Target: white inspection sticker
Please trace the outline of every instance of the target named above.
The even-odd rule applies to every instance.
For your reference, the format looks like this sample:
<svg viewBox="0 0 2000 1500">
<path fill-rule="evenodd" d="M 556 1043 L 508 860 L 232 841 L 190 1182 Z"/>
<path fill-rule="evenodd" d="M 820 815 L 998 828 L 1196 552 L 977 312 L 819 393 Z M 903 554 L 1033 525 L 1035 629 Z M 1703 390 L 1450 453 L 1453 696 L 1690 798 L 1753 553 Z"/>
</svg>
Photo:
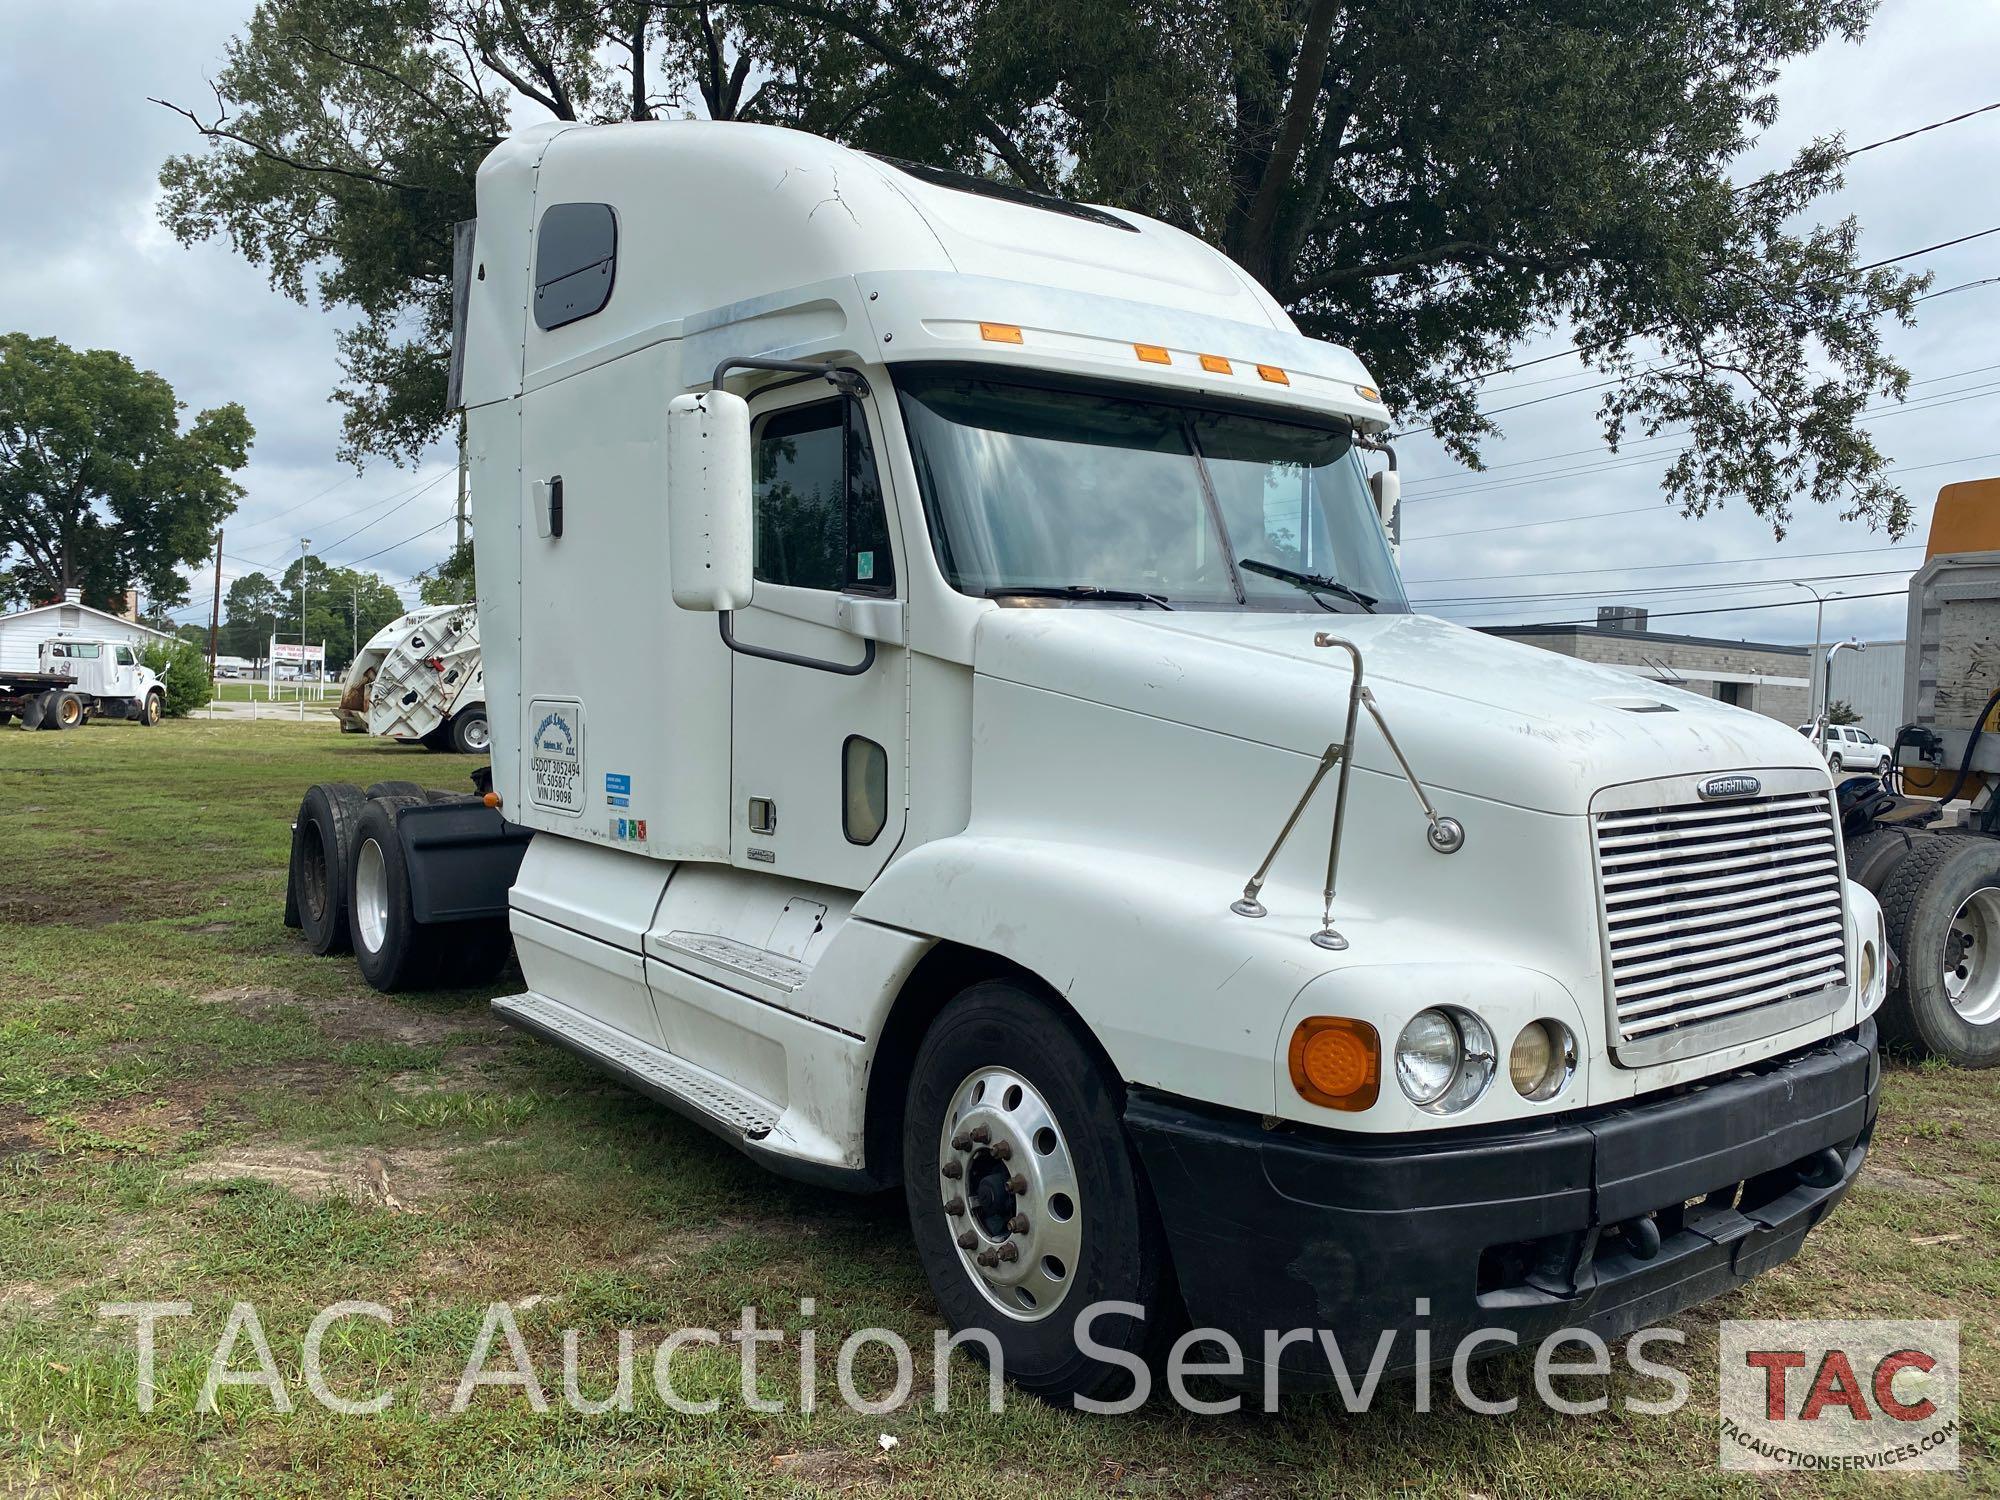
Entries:
<svg viewBox="0 0 2000 1500">
<path fill-rule="evenodd" d="M 572 815 L 581 815 L 587 802 L 583 770 L 583 707 L 579 701 L 538 699 L 530 702 L 531 733 L 530 744 L 531 801 L 536 805 Z"/>
</svg>

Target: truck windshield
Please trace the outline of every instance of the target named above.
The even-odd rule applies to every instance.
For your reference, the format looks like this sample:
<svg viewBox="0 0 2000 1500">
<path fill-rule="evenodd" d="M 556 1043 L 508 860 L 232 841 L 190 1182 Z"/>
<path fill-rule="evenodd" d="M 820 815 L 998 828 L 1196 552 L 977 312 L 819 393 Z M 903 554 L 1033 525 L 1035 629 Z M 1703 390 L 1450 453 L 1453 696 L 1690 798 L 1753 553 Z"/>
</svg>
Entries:
<svg viewBox="0 0 2000 1500">
<path fill-rule="evenodd" d="M 972 594 L 1067 591 L 1078 597 L 1146 595 L 1178 605 L 1298 609 L 1309 593 L 1331 611 L 1404 611 L 1408 607 L 1347 428 L 1195 407 L 1093 389 L 1026 384 L 960 368 L 903 367 L 895 379 L 941 567 L 954 588 Z"/>
</svg>

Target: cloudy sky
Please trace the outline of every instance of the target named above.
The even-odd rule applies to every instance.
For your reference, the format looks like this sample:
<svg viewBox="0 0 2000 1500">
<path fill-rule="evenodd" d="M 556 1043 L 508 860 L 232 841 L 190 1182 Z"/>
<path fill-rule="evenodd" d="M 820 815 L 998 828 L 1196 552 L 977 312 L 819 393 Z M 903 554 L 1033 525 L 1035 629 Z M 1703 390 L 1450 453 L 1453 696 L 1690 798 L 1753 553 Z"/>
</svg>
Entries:
<svg viewBox="0 0 2000 1500">
<path fill-rule="evenodd" d="M 187 124 L 146 101 L 149 94 L 197 104 L 251 0 L 7 0 L 0 13 L 0 260 L 0 327 L 119 349 L 168 378 L 192 408 L 242 399 L 258 431 L 242 508 L 226 527 L 225 578 L 296 557 L 302 535 L 332 561 L 374 568 L 414 597 L 407 580 L 442 557 L 451 535 L 450 454 L 440 449 L 414 472 L 377 464 L 358 476 L 336 461 L 334 318 L 282 299 L 223 243 L 183 249 L 156 224 L 157 166 L 194 143 Z M 1891 330 L 1888 345 L 1913 374 L 1910 402 L 1869 418 L 1916 508 L 1918 523 L 1903 547 L 1829 513 L 1801 513 L 1782 544 L 1740 504 L 1698 521 L 1681 520 L 1661 502 L 1656 485 L 1674 442 L 1637 443 L 1610 461 L 1593 422 L 1597 376 L 1561 359 L 1489 381 L 1488 408 L 1534 402 L 1505 416 L 1485 474 L 1468 475 L 1423 438 L 1406 443 L 1406 571 L 1413 595 L 1449 617 L 1482 624 L 1589 617 L 1598 602 L 1649 606 L 1660 629 L 1767 640 L 1811 640 L 1814 612 L 1804 591 L 1769 581 L 1806 577 L 1829 595 L 1899 595 L 1916 561 L 1938 485 L 2000 471 L 2000 283 L 1925 302 L 1918 328 Z M 1853 147 L 2000 100 L 2000 7 L 1964 0 L 1886 0 L 1864 43 L 1831 46 L 1786 71 L 1779 124 L 1737 170 L 1742 179 L 1782 165 L 1804 140 L 1839 133 Z M 1824 216 L 1858 218 L 1864 259 L 1879 259 L 2000 225 L 1994 160 L 2000 155 L 2000 110 L 1859 156 Z M 2000 275 L 2000 234 L 1903 263 L 1935 274 L 1937 290 Z M 1900 596 L 1829 603 L 1826 636 L 1901 637 Z M 1563 347 L 1558 337 L 1518 352 L 1523 360 Z"/>
</svg>

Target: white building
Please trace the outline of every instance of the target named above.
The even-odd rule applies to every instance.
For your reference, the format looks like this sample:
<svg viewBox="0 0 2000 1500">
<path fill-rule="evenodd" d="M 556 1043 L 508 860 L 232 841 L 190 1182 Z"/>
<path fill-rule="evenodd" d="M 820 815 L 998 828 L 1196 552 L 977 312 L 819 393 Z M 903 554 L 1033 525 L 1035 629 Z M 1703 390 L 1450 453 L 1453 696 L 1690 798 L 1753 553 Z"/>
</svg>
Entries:
<svg viewBox="0 0 2000 1500">
<path fill-rule="evenodd" d="M 69 589 L 63 602 L 44 605 L 0 616 L 0 671 L 34 671 L 41 643 L 60 634 L 131 643 L 138 647 L 173 639 L 169 634 L 81 603 L 79 589 Z"/>
</svg>

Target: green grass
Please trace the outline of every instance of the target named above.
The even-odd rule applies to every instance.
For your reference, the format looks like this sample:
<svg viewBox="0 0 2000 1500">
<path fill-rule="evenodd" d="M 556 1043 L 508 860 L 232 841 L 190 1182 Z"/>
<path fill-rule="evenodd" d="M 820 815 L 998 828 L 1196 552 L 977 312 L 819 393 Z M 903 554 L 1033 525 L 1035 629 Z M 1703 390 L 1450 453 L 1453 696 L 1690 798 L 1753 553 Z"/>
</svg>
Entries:
<svg viewBox="0 0 2000 1500">
<path fill-rule="evenodd" d="M 1679 1318 L 1694 1399 L 1671 1418 L 1622 1413 L 1617 1398 L 1656 1389 L 1615 1377 L 1609 1414 L 1566 1418 L 1534 1405 L 1527 1359 L 1482 1367 L 1481 1389 L 1529 1396 L 1512 1418 L 1415 1412 L 1408 1386 L 1388 1390 L 1365 1417 L 1306 1400 L 1274 1416 L 1193 1417 L 1169 1406 L 1124 1419 L 1090 1419 L 1017 1398 L 990 1415 L 975 1366 L 955 1364 L 950 1410 L 931 1410 L 928 1353 L 936 1318 L 896 1202 L 839 1199 L 784 1183 L 556 1050 L 497 1028 L 478 993 L 375 997 L 345 960 L 316 960 L 278 922 L 290 815 L 311 780 L 407 779 L 458 787 L 474 762 L 336 734 L 329 725 L 194 719 L 146 731 L 114 724 L 63 735 L 0 731 L 0 1492 L 473 1496 L 531 1493 L 734 1495 L 846 1492 L 998 1497 L 1407 1494 L 1696 1496 L 1763 1493 L 1775 1487 L 1717 1471 L 1713 1431 L 1716 1323 L 1723 1316 L 1924 1316 L 1963 1320 L 1967 1472 L 1943 1482 L 1900 1481 L 1897 1494 L 1999 1487 L 2000 1095 L 1994 1076 L 1893 1066 L 1871 1170 L 1798 1260 L 1727 1299 Z M 682 1397 L 721 1396 L 715 1417 L 678 1415 L 651 1394 L 649 1355 L 668 1330 L 733 1326 L 745 1302 L 794 1336 L 759 1360 L 763 1387 L 795 1409 L 767 1415 L 743 1407 L 736 1349 L 689 1349 L 673 1366 Z M 918 1400 L 881 1418 L 849 1413 L 834 1395 L 834 1355 L 848 1332 L 873 1325 L 898 1330 L 917 1352 Z M 487 1304 L 510 1301 L 555 1408 L 537 1415 L 516 1390 L 482 1390 L 462 1416 L 446 1410 Z M 226 1389 L 212 1414 L 194 1400 L 234 1302 L 254 1302 L 297 1407 L 280 1416 L 257 1389 Z M 379 1417 L 335 1417 L 307 1398 L 298 1371 L 312 1313 L 342 1297 L 380 1301 L 395 1319 L 340 1323 L 323 1350 L 334 1390 L 393 1389 L 395 1404 Z M 101 1302 L 186 1299 L 196 1315 L 162 1325 L 156 1409 L 137 1411 L 131 1329 L 98 1318 Z M 635 1410 L 583 1417 L 560 1406 L 563 1330 L 578 1331 L 585 1395 L 610 1392 L 617 1331 L 631 1329 L 640 1352 Z M 819 1409 L 799 1412 L 798 1333 L 816 1330 Z M 863 1388 L 889 1375 L 878 1349 L 859 1363 Z M 1878 1489 L 1852 1478 L 1821 1486 L 1834 1494 Z"/>
</svg>

